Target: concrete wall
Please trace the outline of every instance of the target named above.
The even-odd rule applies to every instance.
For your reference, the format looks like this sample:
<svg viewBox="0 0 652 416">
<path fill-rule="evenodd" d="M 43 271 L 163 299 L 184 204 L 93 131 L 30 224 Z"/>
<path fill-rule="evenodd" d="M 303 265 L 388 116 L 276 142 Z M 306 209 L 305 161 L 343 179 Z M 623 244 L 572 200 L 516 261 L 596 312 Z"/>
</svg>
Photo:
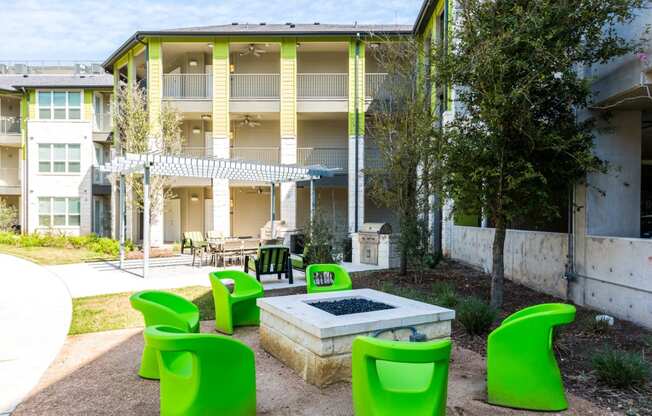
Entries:
<svg viewBox="0 0 652 416">
<path fill-rule="evenodd" d="M 545 293 L 564 298 L 566 297 L 566 281 L 564 277 L 567 249 L 567 235 L 558 233 L 536 232 L 513 230 L 507 230 L 504 259 L 505 265 L 505 274 L 509 279 Z M 494 229 L 474 227 L 452 226 L 452 234 L 447 249 L 451 258 L 455 259 L 480 268 L 487 273 L 492 272 L 492 248 L 494 233 Z"/>
<path fill-rule="evenodd" d="M 613 118 L 609 120 L 609 125 L 601 125 L 596 131 L 595 154 L 610 163 L 610 171 L 606 174 L 592 174 L 587 179 L 589 186 L 587 197 L 588 234 L 593 235 L 627 237 L 640 237 L 641 174 L 641 111 L 625 111 L 614 113 Z"/>
</svg>

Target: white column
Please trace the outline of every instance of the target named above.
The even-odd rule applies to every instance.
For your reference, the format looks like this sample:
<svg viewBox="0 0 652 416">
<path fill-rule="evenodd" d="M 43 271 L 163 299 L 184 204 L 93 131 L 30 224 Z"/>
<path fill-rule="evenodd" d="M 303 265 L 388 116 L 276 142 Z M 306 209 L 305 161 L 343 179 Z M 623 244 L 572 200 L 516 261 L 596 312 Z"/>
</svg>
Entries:
<svg viewBox="0 0 652 416">
<path fill-rule="evenodd" d="M 150 226 L 150 243 L 152 247 L 161 247 L 164 243 L 164 192 L 162 189 L 158 191 L 159 195 L 152 195 L 152 200 L 158 201 L 157 205 L 152 207 L 152 220 Z"/>
<path fill-rule="evenodd" d="M 213 196 L 212 200 L 213 230 L 225 236 L 231 236 L 230 222 L 230 194 L 229 181 L 225 179 L 213 179 L 212 184 L 212 190 Z M 212 153 L 214 157 L 226 159 L 229 158 L 229 137 L 213 137 L 212 144 L 213 148 Z"/>
<path fill-rule="evenodd" d="M 443 256 L 449 257 L 452 255 L 453 245 L 453 240 L 452 235 L 453 231 L 454 221 L 452 214 L 453 204 L 452 200 L 446 200 L 442 208 L 442 252 Z"/>
<path fill-rule="evenodd" d="M 281 209 L 281 218 L 290 229 L 296 228 L 296 202 L 297 194 L 296 183 L 281 183 L 280 187 Z M 281 137 L 281 164 L 296 164 L 297 158 L 297 137 Z"/>
<path fill-rule="evenodd" d="M 357 167 L 358 171 L 357 180 L 357 188 L 355 183 L 356 173 L 356 153 L 355 155 L 356 139 L 355 135 L 349 137 L 348 156 L 348 228 L 350 233 L 357 232 L 355 221 L 356 207 L 357 205 L 357 212 L 358 228 L 364 223 L 364 200 L 365 196 L 364 187 L 364 176 L 363 172 L 364 166 L 364 139 L 362 136 L 358 138 L 358 162 Z M 356 192 L 357 194 L 357 202 L 356 199 Z"/>
</svg>

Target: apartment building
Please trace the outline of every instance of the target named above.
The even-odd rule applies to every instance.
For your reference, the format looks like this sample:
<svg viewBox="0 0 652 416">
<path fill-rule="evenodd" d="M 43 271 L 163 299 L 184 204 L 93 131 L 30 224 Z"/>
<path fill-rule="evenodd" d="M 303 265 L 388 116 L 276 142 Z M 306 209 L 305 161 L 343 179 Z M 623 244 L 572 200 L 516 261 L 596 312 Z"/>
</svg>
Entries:
<svg viewBox="0 0 652 416">
<path fill-rule="evenodd" d="M 94 232 L 100 235 L 110 235 L 110 185 L 106 176 L 95 168 L 109 159 L 111 134 L 110 101 L 114 79 L 109 75 L 80 70 L 79 66 L 67 66 L 49 67 L 45 65 L 31 67 L 27 64 L 10 65 L 2 64 L 0 74 L 0 196 L 18 209 L 18 226 L 25 232 L 50 232 L 80 235 Z"/>
<path fill-rule="evenodd" d="M 385 76 L 374 55 L 370 40 L 412 34 L 412 26 L 327 25 L 323 24 L 234 24 L 159 31 L 136 32 L 102 64 L 114 77 L 114 83 L 137 83 L 146 89 L 151 123 L 157 125 L 157 113 L 163 104 L 179 109 L 183 117 L 183 155 L 200 158 L 214 157 L 263 163 L 269 165 L 321 165 L 335 170 L 336 176 L 317 180 L 317 207 L 341 233 L 354 232 L 364 221 L 387 221 L 387 212 L 373 204 L 365 190 L 363 168 L 373 161 L 372 139 L 365 137 L 364 123 L 365 115 Z M 177 177 L 172 179 L 174 199 L 168 200 L 151 227 L 152 246 L 179 240 L 183 232 L 215 230 L 226 236 L 260 236 L 262 228 L 270 218 L 271 184 Z M 279 227 L 289 233 L 304 228 L 309 220 L 310 195 L 307 183 L 280 183 L 275 201 L 282 223 Z M 142 237 L 142 215 L 132 211 L 127 218 L 127 236 L 137 241 Z M 119 221 L 114 216 L 114 230 Z"/>
</svg>

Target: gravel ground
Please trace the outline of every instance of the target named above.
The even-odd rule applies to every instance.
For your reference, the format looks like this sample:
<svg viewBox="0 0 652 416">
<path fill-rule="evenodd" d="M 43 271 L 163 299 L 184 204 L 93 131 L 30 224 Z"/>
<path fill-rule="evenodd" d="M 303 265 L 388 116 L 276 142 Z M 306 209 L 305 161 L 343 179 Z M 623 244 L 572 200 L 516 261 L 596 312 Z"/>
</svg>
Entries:
<svg viewBox="0 0 652 416">
<path fill-rule="evenodd" d="M 58 357 L 45 374 L 28 399 L 16 409 L 15 416 L 32 415 L 157 415 L 159 410 L 159 382 L 141 379 L 137 375 L 142 345 L 142 328 L 131 328 L 69 337 Z M 299 376 L 262 350 L 259 344 L 257 328 L 239 328 L 235 335 L 253 348 L 256 356 L 258 415 L 325 415 L 336 416 L 352 414 L 351 387 L 349 383 L 341 383 L 321 389 L 305 383 Z M 485 364 L 481 354 L 455 346 L 452 358 L 449 379 L 448 415 L 478 415 L 525 415 L 531 413 L 489 406 L 485 402 Z M 563 415 L 597 415 L 604 416 L 618 414 L 609 412 L 571 394 L 569 398 L 571 409 Z M 214 332 L 214 321 L 204 321 L 202 325 L 201 332 Z"/>
</svg>

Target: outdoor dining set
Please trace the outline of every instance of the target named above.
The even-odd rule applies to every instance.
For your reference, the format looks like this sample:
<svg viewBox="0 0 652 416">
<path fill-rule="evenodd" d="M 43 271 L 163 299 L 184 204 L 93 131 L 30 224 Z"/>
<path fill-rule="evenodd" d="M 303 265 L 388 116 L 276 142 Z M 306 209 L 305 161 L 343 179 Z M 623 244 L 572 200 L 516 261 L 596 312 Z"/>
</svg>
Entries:
<svg viewBox="0 0 652 416">
<path fill-rule="evenodd" d="M 204 265 L 206 259 L 210 265 L 217 267 L 238 264 L 245 264 L 245 257 L 256 255 L 260 246 L 264 245 L 268 246 L 277 245 L 282 242 L 276 239 L 268 240 L 263 240 L 249 236 L 233 237 L 224 237 L 220 233 L 213 231 L 207 231 L 205 235 L 201 232 L 195 231 L 193 232 L 185 232 L 183 238 L 181 245 L 181 254 L 184 250 L 189 249 L 193 257 L 192 263 L 193 267 L 196 263 L 200 266 Z"/>
</svg>

